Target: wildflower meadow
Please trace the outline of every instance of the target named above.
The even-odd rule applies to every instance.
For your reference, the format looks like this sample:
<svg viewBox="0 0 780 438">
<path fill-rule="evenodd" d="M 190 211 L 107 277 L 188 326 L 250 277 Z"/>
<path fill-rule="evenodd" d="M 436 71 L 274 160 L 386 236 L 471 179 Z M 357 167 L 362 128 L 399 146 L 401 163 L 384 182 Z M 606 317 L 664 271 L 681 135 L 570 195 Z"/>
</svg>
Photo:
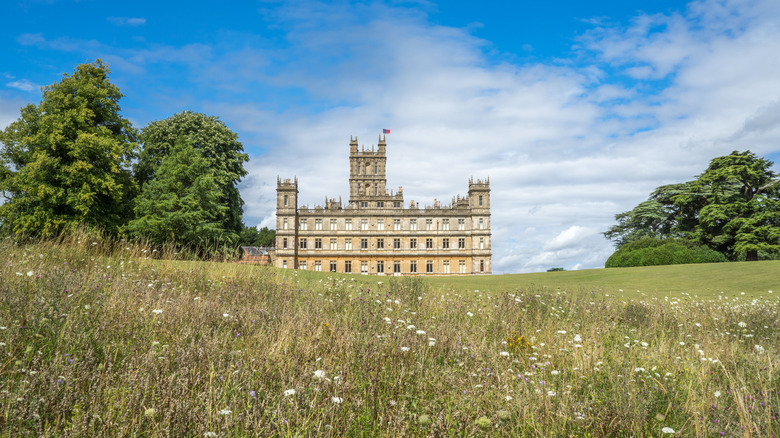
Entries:
<svg viewBox="0 0 780 438">
<path fill-rule="evenodd" d="M 503 287 L 458 289 L 434 284 L 424 279 L 301 273 L 247 265 L 160 259 L 149 250 L 117 242 L 109 243 L 80 236 L 54 243 L 18 243 L 6 238 L 0 245 L 0 436 L 127 436 L 214 437 L 261 436 L 458 436 L 771 437 L 780 434 L 780 375 L 778 371 L 778 291 L 759 295 L 683 293 L 647 296 L 596 288 Z"/>
</svg>

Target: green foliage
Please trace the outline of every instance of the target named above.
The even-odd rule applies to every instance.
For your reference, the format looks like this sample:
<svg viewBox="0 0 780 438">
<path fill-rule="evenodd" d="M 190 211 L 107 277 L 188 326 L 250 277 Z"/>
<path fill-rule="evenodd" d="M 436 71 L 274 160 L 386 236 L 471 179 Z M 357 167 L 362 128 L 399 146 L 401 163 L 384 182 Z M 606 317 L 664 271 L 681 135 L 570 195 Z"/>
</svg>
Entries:
<svg viewBox="0 0 780 438">
<path fill-rule="evenodd" d="M 154 245 L 161 246 L 167 243 L 173 243 L 180 247 L 188 247 L 202 251 L 213 252 L 222 245 L 233 245 L 235 241 L 234 234 L 225 232 L 221 220 L 228 207 L 221 203 L 221 190 L 210 171 L 211 162 L 202 156 L 199 150 L 194 148 L 190 139 L 182 137 L 171 147 L 155 169 L 155 176 L 143 186 L 142 192 L 137 198 L 134 211 L 137 218 L 128 224 L 126 230 L 132 236 L 147 239 Z"/>
<path fill-rule="evenodd" d="M 60 82 L 44 87 L 40 104 L 22 107 L 20 117 L 0 133 L 0 192 L 6 199 L 0 207 L 1 229 L 7 233 L 49 237 L 82 224 L 104 229 L 110 233 L 116 233 L 127 220 L 126 212 L 131 209 L 132 198 L 137 192 L 137 186 L 131 177 L 129 168 L 136 151 L 137 133 L 129 121 L 121 116 L 119 102 L 122 95 L 117 87 L 109 82 L 109 67 L 100 60 L 77 66 L 72 75 L 65 74 Z"/>
<path fill-rule="evenodd" d="M 134 168 L 135 175 L 141 186 L 153 180 L 161 163 L 171 150 L 178 139 L 184 137 L 190 140 L 192 145 L 208 163 L 208 170 L 220 190 L 219 203 L 227 207 L 219 212 L 218 220 L 225 233 L 238 234 L 243 230 L 242 215 L 243 201 L 240 196 L 237 184 L 247 173 L 243 166 L 248 160 L 247 154 L 243 153 L 243 146 L 238 140 L 238 136 L 216 117 L 188 111 L 184 111 L 163 120 L 153 122 L 143 128 L 141 136 L 143 144 L 139 159 Z"/>
<path fill-rule="evenodd" d="M 257 227 L 244 226 L 243 230 L 239 236 L 239 246 L 274 247 L 276 231 L 265 227 L 262 228 L 258 231 Z"/>
<path fill-rule="evenodd" d="M 562 267 L 555 267 L 547 270 L 547 272 L 557 272 L 564 271 L 566 270 Z"/>
<path fill-rule="evenodd" d="M 724 255 L 716 251 L 691 241 L 682 239 L 667 239 L 645 238 L 628 243 L 620 248 L 606 261 L 605 268 L 616 267 L 649 266 L 662 265 L 723 262 L 728 261 Z"/>
<path fill-rule="evenodd" d="M 696 241 L 724 254 L 730 259 L 757 260 L 759 255 L 772 258 L 780 251 L 780 181 L 770 169 L 773 163 L 757 156 L 749 151 L 741 152 L 734 151 L 729 155 L 713 159 L 708 168 L 693 181 L 659 187 L 651 194 L 650 198 L 630 211 L 616 215 L 617 224 L 603 234 L 620 248 L 631 242 L 648 237 L 660 239 L 682 237 Z"/>
</svg>

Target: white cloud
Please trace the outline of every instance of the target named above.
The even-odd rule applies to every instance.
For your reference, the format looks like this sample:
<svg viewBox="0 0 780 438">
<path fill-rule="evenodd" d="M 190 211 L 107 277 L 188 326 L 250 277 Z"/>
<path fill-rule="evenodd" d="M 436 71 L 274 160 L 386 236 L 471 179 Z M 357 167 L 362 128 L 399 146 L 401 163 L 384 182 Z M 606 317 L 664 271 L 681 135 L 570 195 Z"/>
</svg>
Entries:
<svg viewBox="0 0 780 438">
<path fill-rule="evenodd" d="M 24 91 L 36 91 L 40 89 L 39 85 L 33 83 L 26 79 L 21 79 L 6 83 L 6 86 Z"/>
<path fill-rule="evenodd" d="M 136 17 L 107 17 L 107 20 L 111 23 L 118 26 L 142 26 L 146 24 L 146 18 Z"/>
</svg>

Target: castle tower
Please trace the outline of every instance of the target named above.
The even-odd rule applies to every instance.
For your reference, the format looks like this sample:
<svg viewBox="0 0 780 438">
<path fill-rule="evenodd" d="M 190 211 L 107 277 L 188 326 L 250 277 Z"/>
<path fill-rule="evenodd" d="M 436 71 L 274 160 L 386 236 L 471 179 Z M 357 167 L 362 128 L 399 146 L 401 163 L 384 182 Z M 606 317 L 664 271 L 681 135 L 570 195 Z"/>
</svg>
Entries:
<svg viewBox="0 0 780 438">
<path fill-rule="evenodd" d="M 350 176 L 349 180 L 350 190 L 349 204 L 355 206 L 362 202 L 382 200 L 387 199 L 386 164 L 386 145 L 385 138 L 380 135 L 378 143 L 378 150 L 359 150 L 356 136 L 350 139 Z"/>
<path fill-rule="evenodd" d="M 472 273 L 488 274 L 492 272 L 492 258 L 490 204 L 490 196 L 489 179 L 483 180 L 474 180 L 472 177 L 469 182 L 469 189 L 468 193 L 471 215 L 471 247 L 473 248 Z"/>
<path fill-rule="evenodd" d="M 298 212 L 297 206 L 298 188 L 298 182 L 296 177 L 294 181 L 288 179 L 282 180 L 277 178 L 276 238 L 276 257 L 282 261 L 283 267 L 288 267 L 293 268 L 297 267 L 297 248 L 298 228 L 297 224 Z"/>
</svg>

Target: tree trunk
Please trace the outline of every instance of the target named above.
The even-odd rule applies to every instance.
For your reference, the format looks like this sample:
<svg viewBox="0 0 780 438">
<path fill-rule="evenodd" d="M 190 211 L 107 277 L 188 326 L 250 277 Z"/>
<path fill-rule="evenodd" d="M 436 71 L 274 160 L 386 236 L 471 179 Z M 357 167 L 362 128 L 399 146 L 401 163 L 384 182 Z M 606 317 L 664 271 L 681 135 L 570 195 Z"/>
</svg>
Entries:
<svg viewBox="0 0 780 438">
<path fill-rule="evenodd" d="M 758 259 L 757 250 L 750 250 L 746 251 L 746 261 L 757 261 Z"/>
</svg>

